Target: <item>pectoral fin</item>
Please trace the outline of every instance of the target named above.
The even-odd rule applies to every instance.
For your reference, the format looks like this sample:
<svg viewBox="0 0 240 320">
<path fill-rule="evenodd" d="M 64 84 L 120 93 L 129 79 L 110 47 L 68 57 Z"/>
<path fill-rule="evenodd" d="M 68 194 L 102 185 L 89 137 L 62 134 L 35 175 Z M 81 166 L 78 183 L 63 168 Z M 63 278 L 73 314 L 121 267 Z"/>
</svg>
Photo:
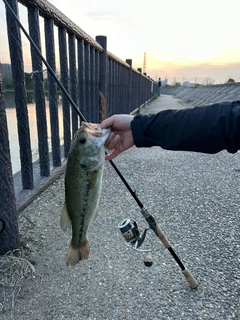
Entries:
<svg viewBox="0 0 240 320">
<path fill-rule="evenodd" d="M 70 226 L 71 228 L 71 220 L 68 214 L 66 204 L 65 202 L 62 210 L 62 213 L 60 223 L 60 225 L 63 231 L 66 231 Z"/>
</svg>

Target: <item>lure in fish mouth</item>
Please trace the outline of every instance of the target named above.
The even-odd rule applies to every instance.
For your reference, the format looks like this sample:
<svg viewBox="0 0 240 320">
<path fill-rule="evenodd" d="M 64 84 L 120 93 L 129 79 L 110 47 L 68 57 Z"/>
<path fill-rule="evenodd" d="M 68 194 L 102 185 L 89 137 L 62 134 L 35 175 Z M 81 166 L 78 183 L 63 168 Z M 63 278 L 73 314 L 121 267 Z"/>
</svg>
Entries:
<svg viewBox="0 0 240 320">
<path fill-rule="evenodd" d="M 81 260 L 88 259 L 90 250 L 87 235 L 89 227 L 92 221 L 96 216 L 101 190 L 105 153 L 104 148 L 104 144 L 110 133 L 110 129 L 101 129 L 98 124 L 84 123 L 76 133 L 73 140 L 68 157 L 65 178 L 65 202 L 63 207 L 60 225 L 64 231 L 70 226 L 72 227 L 72 238 L 69 246 L 67 258 L 67 264 L 72 266 L 76 264 Z"/>
</svg>

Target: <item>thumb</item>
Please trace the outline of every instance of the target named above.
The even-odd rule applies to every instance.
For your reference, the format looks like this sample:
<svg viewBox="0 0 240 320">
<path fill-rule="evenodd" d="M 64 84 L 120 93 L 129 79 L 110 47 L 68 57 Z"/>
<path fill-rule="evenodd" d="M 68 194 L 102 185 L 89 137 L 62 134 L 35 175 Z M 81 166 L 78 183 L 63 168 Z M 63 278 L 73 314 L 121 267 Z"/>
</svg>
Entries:
<svg viewBox="0 0 240 320">
<path fill-rule="evenodd" d="M 111 116 L 110 118 L 108 118 L 102 121 L 101 125 L 100 123 L 100 128 L 103 129 L 105 129 L 112 126 L 114 121 L 113 120 Z"/>
</svg>

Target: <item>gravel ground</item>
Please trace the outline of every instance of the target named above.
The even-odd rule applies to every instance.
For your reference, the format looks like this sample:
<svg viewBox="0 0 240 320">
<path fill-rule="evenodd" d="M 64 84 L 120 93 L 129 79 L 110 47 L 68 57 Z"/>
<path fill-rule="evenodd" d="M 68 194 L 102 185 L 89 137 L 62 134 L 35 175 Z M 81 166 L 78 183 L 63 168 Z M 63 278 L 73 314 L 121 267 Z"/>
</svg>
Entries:
<svg viewBox="0 0 240 320">
<path fill-rule="evenodd" d="M 136 203 L 110 165 L 106 163 L 99 213 L 90 230 L 89 237 L 91 248 L 89 260 L 81 262 L 74 267 L 65 267 L 65 261 L 71 232 L 64 233 L 58 226 L 64 197 L 63 177 L 57 181 L 34 201 L 19 217 L 19 224 L 23 246 L 23 257 L 31 261 L 36 271 L 33 277 L 30 271 L 18 277 L 18 286 L 8 287 L 0 287 L 0 319 L 5 320 L 9 319 L 24 320 L 78 319 L 86 320 L 101 319 L 155 320 L 160 319 L 240 319 L 239 298 L 239 249 L 240 171 L 239 152 L 233 155 L 224 151 L 214 155 L 166 151 L 156 147 L 148 149 L 138 149 L 134 147 L 118 157 L 115 162 L 118 167 L 143 203 L 155 217 L 181 260 L 199 283 L 197 289 L 191 289 L 170 253 L 150 231 L 142 248 L 151 248 L 154 260 L 154 265 L 150 269 L 143 265 L 144 254 L 136 252 L 125 242 L 117 227 L 123 219 L 129 217 L 137 221 L 141 232 L 147 227 Z M 165 108 L 181 108 L 185 106 L 172 97 L 163 95 L 141 110 L 145 113 L 153 113 Z"/>
</svg>

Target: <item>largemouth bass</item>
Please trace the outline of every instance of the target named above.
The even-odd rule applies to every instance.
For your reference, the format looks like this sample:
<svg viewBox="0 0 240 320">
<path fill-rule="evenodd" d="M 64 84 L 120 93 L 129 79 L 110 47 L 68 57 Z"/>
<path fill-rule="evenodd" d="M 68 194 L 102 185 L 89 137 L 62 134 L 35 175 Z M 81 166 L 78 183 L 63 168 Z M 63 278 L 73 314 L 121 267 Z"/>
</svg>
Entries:
<svg viewBox="0 0 240 320">
<path fill-rule="evenodd" d="M 110 129 L 100 129 L 99 124 L 92 124 L 82 123 L 82 125 L 76 133 L 69 152 L 65 176 L 65 202 L 63 208 L 60 225 L 63 230 L 65 230 L 72 225 L 72 239 L 68 249 L 67 264 L 72 266 L 76 264 L 81 260 L 88 259 L 90 249 L 87 235 L 90 224 L 95 217 L 97 212 L 101 189 L 105 154 L 104 149 L 104 144 L 110 134 Z"/>
</svg>

